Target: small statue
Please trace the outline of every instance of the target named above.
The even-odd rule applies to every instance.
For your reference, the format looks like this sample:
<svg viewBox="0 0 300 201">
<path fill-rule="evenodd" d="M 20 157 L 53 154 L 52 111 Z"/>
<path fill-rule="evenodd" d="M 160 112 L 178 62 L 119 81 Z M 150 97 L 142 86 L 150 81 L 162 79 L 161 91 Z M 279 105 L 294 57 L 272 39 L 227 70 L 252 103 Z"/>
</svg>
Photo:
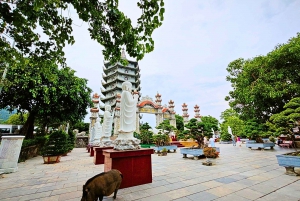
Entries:
<svg viewBox="0 0 300 201">
<path fill-rule="evenodd" d="M 102 133 L 103 137 L 101 141 L 111 141 L 110 139 L 112 132 L 112 124 L 113 122 L 114 112 L 113 110 L 112 115 L 110 111 L 111 111 L 111 106 L 109 105 L 105 105 L 105 110 L 104 114 L 103 121 Z"/>
</svg>

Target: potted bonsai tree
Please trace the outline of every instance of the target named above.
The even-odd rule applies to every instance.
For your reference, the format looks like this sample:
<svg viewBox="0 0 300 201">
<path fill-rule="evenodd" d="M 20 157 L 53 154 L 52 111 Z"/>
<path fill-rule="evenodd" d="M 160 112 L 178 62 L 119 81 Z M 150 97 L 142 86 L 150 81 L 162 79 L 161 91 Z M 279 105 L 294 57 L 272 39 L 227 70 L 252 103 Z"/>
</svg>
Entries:
<svg viewBox="0 0 300 201">
<path fill-rule="evenodd" d="M 185 127 L 189 129 L 188 134 L 189 138 L 196 140 L 198 146 L 196 146 L 188 148 L 181 148 L 180 151 L 184 158 L 187 158 L 187 154 L 192 155 L 194 156 L 194 160 L 200 158 L 198 157 L 204 155 L 204 151 L 203 150 L 205 147 L 204 139 L 205 137 L 208 139 L 213 135 L 211 131 L 213 131 L 210 129 L 218 130 L 218 120 L 210 116 L 205 116 L 207 117 L 202 117 L 202 121 L 198 121 L 198 120 L 194 118 L 189 121 L 190 122 L 185 125 Z M 216 152 L 220 152 L 218 147 L 211 148 L 216 150 Z"/>
<path fill-rule="evenodd" d="M 171 132 L 176 130 L 176 128 L 174 126 L 170 125 L 170 121 L 168 120 L 164 120 L 164 121 L 160 123 L 160 125 L 155 128 L 160 129 L 160 131 L 155 135 L 153 135 L 153 141 L 155 144 L 155 146 L 150 146 L 151 149 L 152 147 L 155 151 L 159 152 L 163 150 L 162 149 L 166 148 L 168 152 L 169 151 L 172 150 L 175 152 L 176 152 L 177 146 L 175 145 L 171 145 L 170 143 L 170 139 L 169 135 Z"/>
<path fill-rule="evenodd" d="M 292 144 L 294 148 L 295 146 L 295 151 L 291 153 L 276 155 L 278 162 L 279 166 L 282 166 L 286 168 L 286 174 L 291 175 L 300 175 L 294 171 L 294 167 L 300 167 L 300 152 L 298 151 L 297 150 L 295 142 L 295 138 L 293 130 L 295 127 L 299 126 L 300 122 L 300 97 L 297 97 L 292 99 L 284 106 L 285 110 L 277 114 L 271 115 L 269 125 L 274 126 L 278 135 L 283 134 L 289 135 L 292 141 Z"/>
<path fill-rule="evenodd" d="M 67 152 L 68 150 L 68 146 L 67 135 L 64 131 L 60 130 L 59 130 L 52 132 L 49 136 L 44 146 L 41 151 L 42 157 L 43 155 L 44 163 L 47 164 L 56 163 L 60 162 L 61 156 Z"/>
<path fill-rule="evenodd" d="M 68 141 L 68 152 L 70 152 L 74 149 L 75 145 L 75 133 L 73 131 L 69 130 L 68 133 L 68 139 L 67 137 Z"/>
</svg>

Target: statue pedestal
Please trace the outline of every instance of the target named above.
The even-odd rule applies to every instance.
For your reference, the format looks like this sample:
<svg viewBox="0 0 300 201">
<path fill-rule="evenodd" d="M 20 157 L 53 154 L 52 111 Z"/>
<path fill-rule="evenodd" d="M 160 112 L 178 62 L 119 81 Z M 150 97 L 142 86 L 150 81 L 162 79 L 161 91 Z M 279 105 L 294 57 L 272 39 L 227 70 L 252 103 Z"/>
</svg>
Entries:
<svg viewBox="0 0 300 201">
<path fill-rule="evenodd" d="M 90 152 L 89 150 L 90 156 L 91 157 L 95 156 L 94 155 L 94 148 L 96 147 L 100 147 L 98 146 L 91 145 L 90 148 Z"/>
<path fill-rule="evenodd" d="M 15 172 L 18 170 L 18 166 L 17 165 L 20 153 L 23 140 L 25 136 L 2 136 L 2 141 L 0 147 L 0 172 L 6 173 L 10 173 Z"/>
<path fill-rule="evenodd" d="M 96 147 L 92 148 L 94 149 L 94 157 L 93 161 L 95 165 L 102 164 L 104 164 L 104 159 L 103 150 L 108 149 L 113 149 L 113 147 Z"/>
<path fill-rule="evenodd" d="M 113 149 L 103 150 L 103 154 L 105 158 L 104 165 L 104 171 L 106 172 L 112 169 L 116 169 L 120 171 L 123 175 L 123 180 L 121 184 L 120 188 L 125 188 L 145 184 L 152 183 L 152 168 L 151 155 L 155 151 L 152 149 L 143 149 L 135 150 L 118 151 Z"/>
</svg>

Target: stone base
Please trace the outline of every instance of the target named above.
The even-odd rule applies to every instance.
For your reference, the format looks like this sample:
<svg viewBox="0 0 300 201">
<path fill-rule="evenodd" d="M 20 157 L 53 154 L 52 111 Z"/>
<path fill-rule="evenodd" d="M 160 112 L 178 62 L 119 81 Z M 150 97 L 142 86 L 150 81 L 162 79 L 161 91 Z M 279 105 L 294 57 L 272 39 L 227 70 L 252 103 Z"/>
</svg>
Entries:
<svg viewBox="0 0 300 201">
<path fill-rule="evenodd" d="M 142 149 L 136 150 L 118 151 L 113 149 L 109 149 L 103 150 L 103 154 L 105 158 L 104 165 L 104 171 L 106 172 L 112 169 L 116 169 L 120 171 L 123 176 L 123 180 L 121 184 L 120 188 L 125 188 L 145 184 L 152 183 L 152 168 L 151 155 L 155 151 L 152 149 L 146 149 L 140 148 Z"/>
<path fill-rule="evenodd" d="M 113 147 L 114 143 L 113 145 L 113 141 L 100 141 L 99 146 L 102 147 Z"/>
<path fill-rule="evenodd" d="M 0 169 L 0 173 L 12 173 L 18 171 L 18 167 L 14 167 L 16 168 L 12 168 Z"/>
<path fill-rule="evenodd" d="M 108 149 L 113 149 L 112 145 L 111 147 L 96 147 L 92 148 L 94 149 L 94 157 L 93 161 L 95 165 L 102 164 L 104 164 L 104 159 L 103 150 Z"/>
<path fill-rule="evenodd" d="M 138 139 L 116 139 L 114 142 L 114 149 L 117 150 L 136 150 L 140 149 L 139 143 L 140 145 L 140 140 Z"/>
</svg>

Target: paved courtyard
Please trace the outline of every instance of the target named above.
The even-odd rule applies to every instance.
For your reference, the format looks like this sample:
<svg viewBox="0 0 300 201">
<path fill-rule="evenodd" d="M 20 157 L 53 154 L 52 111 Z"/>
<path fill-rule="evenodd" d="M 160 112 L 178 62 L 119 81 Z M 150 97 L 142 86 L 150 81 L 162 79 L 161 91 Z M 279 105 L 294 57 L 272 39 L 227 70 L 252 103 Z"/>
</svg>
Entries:
<svg viewBox="0 0 300 201">
<path fill-rule="evenodd" d="M 183 159 L 178 148 L 177 153 L 169 153 L 165 156 L 152 155 L 153 179 L 153 183 L 122 189 L 120 189 L 116 200 L 121 201 L 141 200 L 142 201 L 166 201 L 170 200 L 191 201 L 191 200 L 198 201 L 214 200 L 219 201 L 246 201 L 250 200 L 267 201 L 279 200 L 282 201 L 300 201 L 300 177 L 291 176 L 285 175 L 285 168 L 278 166 L 277 160 L 275 155 L 292 151 L 292 149 L 275 147 L 274 150 L 267 149 L 263 151 L 247 149 L 244 144 L 240 147 L 234 147 L 229 144 L 217 144 L 221 150 L 220 157 L 214 161 L 215 166 L 206 166 L 202 165 L 203 160 Z M 104 171 L 104 165 L 93 165 L 93 159 L 84 148 L 78 148 L 73 150 L 69 155 L 62 158 L 60 163 L 47 165 L 43 163 L 42 157 L 37 157 L 18 164 L 19 169 L 17 173 L 5 174 L 0 180 L 0 201 L 13 200 L 17 201 L 26 200 L 53 201 L 68 200 L 80 200 L 82 193 L 82 185 L 91 177 Z M 110 196 L 105 198 L 106 201 L 114 199 Z"/>
</svg>

